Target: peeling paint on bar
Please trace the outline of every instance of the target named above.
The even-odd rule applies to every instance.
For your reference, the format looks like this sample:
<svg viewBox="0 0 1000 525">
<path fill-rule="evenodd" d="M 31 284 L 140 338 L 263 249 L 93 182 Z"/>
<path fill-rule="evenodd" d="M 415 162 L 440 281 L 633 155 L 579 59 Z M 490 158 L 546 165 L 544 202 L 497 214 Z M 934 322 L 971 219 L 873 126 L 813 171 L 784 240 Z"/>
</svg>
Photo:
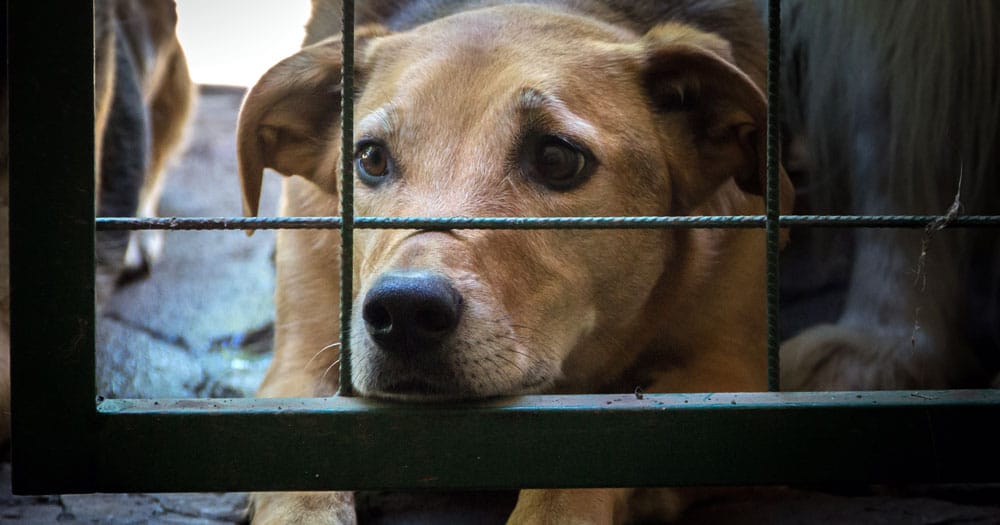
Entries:
<svg viewBox="0 0 1000 525">
<path fill-rule="evenodd" d="M 105 400 L 98 406 L 104 432 L 97 491 L 117 491 L 402 489 L 407 488 L 506 488 L 560 486 L 629 486 L 910 481 L 933 482 L 969 482 L 995 480 L 1000 467 L 1000 427 L 982 424 L 1000 418 L 1000 391 L 646 394 L 534 396 L 465 404 L 403 404 L 352 398 L 190 400 Z M 188 473 L 170 471 L 170 477 L 143 475 L 186 460 L 199 466 Z M 164 436 L 170 436 L 171 446 L 163 447 Z"/>
<path fill-rule="evenodd" d="M 761 215 L 745 216 L 667 216 L 593 217 L 354 217 L 354 229 L 623 229 L 688 228 L 764 228 L 767 216 Z M 341 227 L 341 217 L 217 217 L 213 218 L 191 217 L 151 218 L 101 217 L 96 220 L 97 231 L 122 230 L 258 230 L 281 229 L 336 229 Z M 944 217 L 936 215 L 787 215 L 779 217 L 780 227 L 802 226 L 848 228 L 907 228 L 922 229 Z M 950 218 L 946 228 L 988 227 L 1000 227 L 1000 216 L 969 215 Z"/>
</svg>

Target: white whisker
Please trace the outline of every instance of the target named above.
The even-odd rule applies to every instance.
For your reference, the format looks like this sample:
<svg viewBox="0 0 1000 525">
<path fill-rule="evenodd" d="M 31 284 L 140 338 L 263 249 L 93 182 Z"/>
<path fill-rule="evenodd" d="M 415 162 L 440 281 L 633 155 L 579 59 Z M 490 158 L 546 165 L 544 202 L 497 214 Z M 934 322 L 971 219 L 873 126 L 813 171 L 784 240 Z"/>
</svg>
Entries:
<svg viewBox="0 0 1000 525">
<path fill-rule="evenodd" d="M 326 369 L 320 378 L 320 382 L 324 381 L 326 376 L 332 368 L 340 364 L 340 360 L 339 358 L 336 360 L 328 367 Z"/>
<path fill-rule="evenodd" d="M 313 355 L 307 362 L 303 367 L 303 369 L 308 368 L 311 363 L 321 354 L 333 348 L 341 346 L 339 342 L 335 342 L 325 346 Z"/>
</svg>

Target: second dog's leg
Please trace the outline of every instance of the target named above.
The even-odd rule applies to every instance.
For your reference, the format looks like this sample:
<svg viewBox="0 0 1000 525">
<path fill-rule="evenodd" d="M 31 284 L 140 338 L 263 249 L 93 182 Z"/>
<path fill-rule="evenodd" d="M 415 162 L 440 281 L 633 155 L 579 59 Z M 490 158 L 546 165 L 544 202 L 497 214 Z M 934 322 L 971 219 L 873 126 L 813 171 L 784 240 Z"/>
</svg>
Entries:
<svg viewBox="0 0 1000 525">
<path fill-rule="evenodd" d="M 782 348 L 782 388 L 786 390 L 847 390 L 945 388 L 958 386 L 977 366 L 961 334 L 955 331 L 963 314 L 958 258 L 952 230 L 939 232 L 929 240 L 924 231 L 882 230 L 866 230 L 857 233 L 856 257 L 843 314 L 836 324 L 814 327 L 787 341 Z"/>
<path fill-rule="evenodd" d="M 354 525 L 357 521 L 354 509 L 353 492 L 279 492 L 277 493 L 254 493 L 251 498 L 251 520 L 254 525 L 284 525 L 288 524 L 315 525 Z"/>
</svg>

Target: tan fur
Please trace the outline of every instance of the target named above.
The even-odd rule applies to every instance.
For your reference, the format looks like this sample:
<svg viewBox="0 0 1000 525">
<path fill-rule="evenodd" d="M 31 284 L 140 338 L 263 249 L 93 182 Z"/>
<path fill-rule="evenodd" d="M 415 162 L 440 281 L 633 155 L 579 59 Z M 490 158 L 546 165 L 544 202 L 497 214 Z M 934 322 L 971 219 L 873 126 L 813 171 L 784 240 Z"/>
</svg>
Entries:
<svg viewBox="0 0 1000 525">
<path fill-rule="evenodd" d="M 472 9 L 400 32 L 376 24 L 358 28 L 357 67 L 360 94 L 355 105 L 356 136 L 383 139 L 401 168 L 399 180 L 376 187 L 355 183 L 355 213 L 360 216 L 599 216 L 715 214 L 760 214 L 765 105 L 759 72 L 747 74 L 736 57 L 761 51 L 732 48 L 723 38 L 677 22 L 658 25 L 644 34 L 560 7 L 519 5 Z M 764 233 L 748 229 L 567 231 L 455 230 L 451 231 L 361 230 L 355 232 L 353 355 L 354 387 L 361 395 L 414 401 L 488 397 L 529 393 L 631 391 L 638 386 L 649 392 L 764 390 Z M 334 215 L 338 210 L 340 39 L 335 36 L 312 45 L 272 68 L 249 93 L 240 116 L 238 143 L 246 212 L 255 214 L 263 167 L 292 176 L 284 181 L 282 214 L 299 216 Z M 327 395 L 337 390 L 339 233 L 299 230 L 278 233 L 275 356 L 258 394 L 265 397 Z M 464 298 L 462 320 L 433 371 L 393 361 L 368 337 L 359 305 L 378 277 L 391 270 L 427 270 L 446 277 Z M 631 516 L 630 508 L 665 509 L 680 501 L 660 491 L 642 491 L 657 502 L 637 504 L 633 489 L 523 490 L 511 523 L 621 523 Z M 510 163 L 528 121 L 586 143 L 600 163 L 590 178 L 576 189 L 557 193 L 528 180 Z M 256 494 L 254 523 L 353 522 L 348 494 Z M 396 381 L 425 381 L 437 388 L 424 393 L 394 391 Z M 791 209 L 791 187 L 783 176 L 783 209 Z M 447 376 L 447 388 L 433 382 Z"/>
</svg>

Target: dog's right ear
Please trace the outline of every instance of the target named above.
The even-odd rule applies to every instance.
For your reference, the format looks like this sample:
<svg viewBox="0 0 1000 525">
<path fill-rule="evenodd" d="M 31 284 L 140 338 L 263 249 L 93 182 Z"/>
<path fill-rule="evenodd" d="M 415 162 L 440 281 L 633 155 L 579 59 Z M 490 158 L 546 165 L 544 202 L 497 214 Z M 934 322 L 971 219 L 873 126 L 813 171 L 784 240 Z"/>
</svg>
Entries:
<svg viewBox="0 0 1000 525">
<path fill-rule="evenodd" d="M 310 180 L 326 192 L 337 194 L 337 168 L 327 168 L 339 164 L 342 60 L 342 37 L 336 36 L 306 47 L 270 68 L 249 92 L 242 105 L 237 128 L 237 152 L 243 196 L 243 211 L 245 216 L 256 216 L 258 209 L 264 168 L 271 168 L 286 176 L 298 175 Z M 379 25 L 365 25 L 356 29 L 356 49 L 362 49 L 363 43 L 372 38 L 388 34 L 388 30 Z M 360 58 L 356 63 L 356 88 L 360 88 L 363 70 Z"/>
</svg>

